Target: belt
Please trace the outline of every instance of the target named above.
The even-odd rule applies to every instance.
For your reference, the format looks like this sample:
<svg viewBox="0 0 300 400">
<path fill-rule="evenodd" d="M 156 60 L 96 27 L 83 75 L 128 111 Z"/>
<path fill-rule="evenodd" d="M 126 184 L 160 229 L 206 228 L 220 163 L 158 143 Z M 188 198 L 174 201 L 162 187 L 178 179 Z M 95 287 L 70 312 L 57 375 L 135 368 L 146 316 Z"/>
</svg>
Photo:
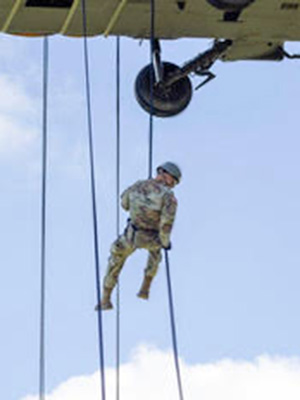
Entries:
<svg viewBox="0 0 300 400">
<path fill-rule="evenodd" d="M 131 222 L 131 219 L 128 219 L 127 222 L 127 227 L 131 226 L 134 231 L 143 231 L 151 233 L 158 234 L 159 232 L 159 231 L 154 229 L 150 229 L 139 227 Z"/>
</svg>

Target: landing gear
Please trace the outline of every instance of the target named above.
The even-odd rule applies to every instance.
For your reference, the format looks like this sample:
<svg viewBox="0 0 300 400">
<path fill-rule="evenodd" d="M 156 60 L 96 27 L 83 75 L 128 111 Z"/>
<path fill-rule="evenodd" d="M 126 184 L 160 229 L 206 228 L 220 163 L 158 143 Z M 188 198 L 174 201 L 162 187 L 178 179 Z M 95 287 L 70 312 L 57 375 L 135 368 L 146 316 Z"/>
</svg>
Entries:
<svg viewBox="0 0 300 400">
<path fill-rule="evenodd" d="M 192 86 L 188 74 L 193 73 L 199 76 L 205 77 L 205 79 L 196 89 L 201 87 L 215 77 L 209 70 L 213 64 L 227 49 L 232 44 L 232 40 L 225 40 L 215 41 L 214 45 L 209 49 L 188 62 L 183 67 L 179 67 L 171 63 L 160 61 L 160 49 L 158 41 L 156 39 L 153 46 L 152 44 L 153 63 L 143 68 L 138 75 L 135 84 L 135 93 L 137 101 L 145 111 L 159 117 L 167 117 L 177 115 L 187 107 L 192 97 Z"/>
<path fill-rule="evenodd" d="M 278 48 L 279 52 L 279 54 L 280 54 L 282 58 L 281 59 L 284 57 L 285 57 L 289 59 L 300 59 L 300 54 L 292 54 L 288 53 L 282 46 Z"/>
<path fill-rule="evenodd" d="M 163 62 L 162 65 L 162 81 L 153 84 L 153 95 L 151 92 L 151 82 L 155 82 L 155 74 L 152 65 L 148 65 L 141 70 L 137 77 L 135 84 L 135 92 L 136 98 L 141 107 L 149 113 L 151 112 L 151 96 L 153 96 L 153 115 L 160 117 L 167 117 L 176 115 L 185 109 L 191 100 L 192 94 L 192 86 L 190 80 L 187 76 L 177 80 L 173 84 L 167 85 L 164 82 L 175 73 L 180 71 L 179 67 L 171 63 Z"/>
</svg>

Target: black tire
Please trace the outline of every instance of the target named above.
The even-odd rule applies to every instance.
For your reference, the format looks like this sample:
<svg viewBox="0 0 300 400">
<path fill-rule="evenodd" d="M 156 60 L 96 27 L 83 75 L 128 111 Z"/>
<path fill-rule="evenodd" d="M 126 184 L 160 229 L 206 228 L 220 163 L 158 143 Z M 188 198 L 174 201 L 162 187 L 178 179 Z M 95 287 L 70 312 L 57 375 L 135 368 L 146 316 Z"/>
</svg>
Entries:
<svg viewBox="0 0 300 400">
<path fill-rule="evenodd" d="M 240 11 L 244 8 L 251 4 L 254 0 L 206 0 L 213 6 L 221 10 L 230 11 Z"/>
<path fill-rule="evenodd" d="M 192 94 L 192 87 L 189 77 L 184 77 L 177 81 L 167 88 L 162 85 L 155 85 L 153 88 L 153 115 L 160 117 L 168 117 L 177 115 L 185 109 L 191 100 Z M 154 77 L 152 65 L 148 65 L 142 69 L 138 75 L 135 82 L 135 95 L 138 102 L 143 109 L 149 113 L 151 113 L 151 104 L 150 81 L 154 82 Z M 179 70 L 179 67 L 171 63 L 165 62 L 163 64 L 163 79 L 166 79 L 167 76 Z"/>
</svg>

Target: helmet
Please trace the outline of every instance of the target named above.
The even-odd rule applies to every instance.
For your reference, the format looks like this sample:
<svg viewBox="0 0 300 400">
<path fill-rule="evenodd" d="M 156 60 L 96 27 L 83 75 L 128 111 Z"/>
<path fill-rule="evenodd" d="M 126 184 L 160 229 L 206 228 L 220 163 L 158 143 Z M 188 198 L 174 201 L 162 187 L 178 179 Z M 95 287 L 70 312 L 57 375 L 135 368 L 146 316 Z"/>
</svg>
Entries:
<svg viewBox="0 0 300 400">
<path fill-rule="evenodd" d="M 171 162 L 165 162 L 157 167 L 157 172 L 159 173 L 160 170 L 162 170 L 166 172 L 174 178 L 175 178 L 178 183 L 180 182 L 182 174 L 180 168 L 175 164 Z"/>
</svg>

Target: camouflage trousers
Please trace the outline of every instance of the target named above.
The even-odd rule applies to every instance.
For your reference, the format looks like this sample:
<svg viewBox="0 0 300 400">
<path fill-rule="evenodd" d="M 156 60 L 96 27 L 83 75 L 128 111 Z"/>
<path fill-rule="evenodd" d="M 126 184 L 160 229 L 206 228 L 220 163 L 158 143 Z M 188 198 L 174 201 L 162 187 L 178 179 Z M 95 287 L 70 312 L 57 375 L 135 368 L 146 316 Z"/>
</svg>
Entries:
<svg viewBox="0 0 300 400">
<path fill-rule="evenodd" d="M 148 250 L 149 254 L 145 271 L 145 276 L 153 278 L 156 274 L 161 260 L 161 244 L 158 236 L 158 232 L 154 231 L 136 230 L 129 224 L 122 235 L 112 244 L 110 251 L 110 256 L 108 262 L 108 266 L 105 278 L 104 279 L 104 287 L 109 288 L 114 288 L 118 280 L 119 275 L 124 264 L 128 256 L 132 254 L 137 248 L 143 248 Z"/>
</svg>

